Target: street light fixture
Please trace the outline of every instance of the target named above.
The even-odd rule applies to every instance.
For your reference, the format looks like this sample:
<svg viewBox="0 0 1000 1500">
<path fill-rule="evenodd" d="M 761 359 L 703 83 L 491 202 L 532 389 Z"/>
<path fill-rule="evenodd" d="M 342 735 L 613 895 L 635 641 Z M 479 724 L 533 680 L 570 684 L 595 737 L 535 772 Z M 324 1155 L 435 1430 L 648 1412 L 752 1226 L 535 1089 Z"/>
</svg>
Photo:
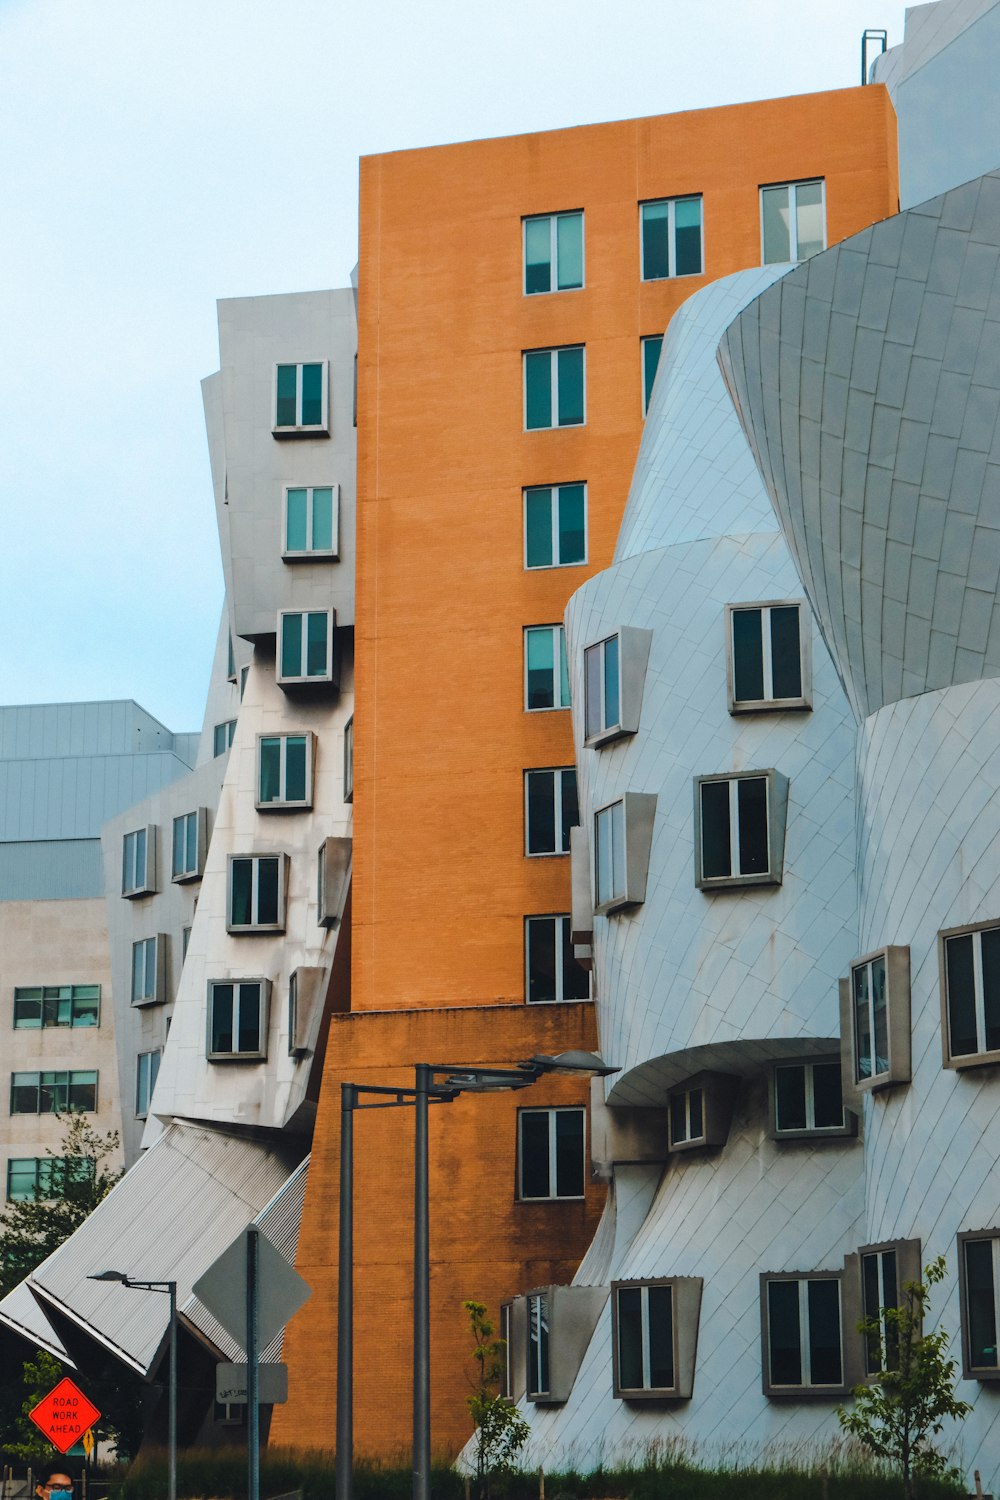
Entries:
<svg viewBox="0 0 1000 1500">
<path fill-rule="evenodd" d="M 116 1282 L 130 1289 L 164 1292 L 169 1298 L 168 1424 L 168 1500 L 177 1500 L 177 1284 L 175 1280 L 153 1281 L 135 1279 L 122 1272 L 108 1269 L 88 1276 L 87 1279 L 104 1282 Z"/>
</svg>

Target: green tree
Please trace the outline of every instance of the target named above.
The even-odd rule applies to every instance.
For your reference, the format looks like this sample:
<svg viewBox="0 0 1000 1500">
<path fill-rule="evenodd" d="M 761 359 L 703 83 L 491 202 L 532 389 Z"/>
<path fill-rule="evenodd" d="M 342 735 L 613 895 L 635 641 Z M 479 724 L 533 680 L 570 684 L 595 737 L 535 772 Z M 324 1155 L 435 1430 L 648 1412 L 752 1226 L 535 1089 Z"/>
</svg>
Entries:
<svg viewBox="0 0 1000 1500">
<path fill-rule="evenodd" d="M 879 1349 L 880 1373 L 873 1384 L 857 1386 L 852 1392 L 853 1408 L 837 1407 L 837 1414 L 842 1428 L 860 1441 L 870 1452 L 894 1466 L 902 1477 L 904 1500 L 914 1500 L 919 1477 L 954 1475 L 945 1458 L 933 1447 L 933 1441 L 942 1431 L 946 1418 L 961 1419 L 973 1408 L 955 1396 L 956 1362 L 947 1355 L 949 1336 L 941 1327 L 924 1334 L 923 1328 L 931 1288 L 945 1278 L 945 1260 L 941 1257 L 924 1268 L 922 1280 L 904 1283 L 900 1306 L 881 1308 L 879 1314 L 865 1319 L 857 1326 L 871 1348 Z"/>
<path fill-rule="evenodd" d="M 463 1306 L 468 1315 L 474 1342 L 472 1354 L 475 1366 L 472 1394 L 465 1398 L 475 1427 L 477 1492 L 481 1500 L 488 1500 L 493 1476 L 514 1471 L 516 1458 L 530 1434 L 530 1426 L 511 1401 L 499 1393 L 507 1346 L 505 1340 L 494 1337 L 495 1330 L 485 1305 L 474 1301 L 464 1301 Z"/>
<path fill-rule="evenodd" d="M 123 1173 L 110 1167 L 109 1160 L 118 1150 L 119 1138 L 115 1131 L 102 1136 L 92 1128 L 81 1112 L 62 1117 L 64 1132 L 59 1151 L 48 1151 L 48 1187 L 37 1187 L 32 1198 L 9 1203 L 0 1215 L 0 1296 L 5 1296 L 74 1232 L 113 1187 Z"/>
<path fill-rule="evenodd" d="M 35 1355 L 24 1363 L 21 1385 L 22 1397 L 19 1413 L 3 1437 L 3 1448 L 9 1457 L 18 1458 L 35 1469 L 57 1457 L 52 1445 L 27 1415 L 58 1382 L 65 1373 L 59 1361 L 45 1351 L 38 1350 Z"/>
</svg>

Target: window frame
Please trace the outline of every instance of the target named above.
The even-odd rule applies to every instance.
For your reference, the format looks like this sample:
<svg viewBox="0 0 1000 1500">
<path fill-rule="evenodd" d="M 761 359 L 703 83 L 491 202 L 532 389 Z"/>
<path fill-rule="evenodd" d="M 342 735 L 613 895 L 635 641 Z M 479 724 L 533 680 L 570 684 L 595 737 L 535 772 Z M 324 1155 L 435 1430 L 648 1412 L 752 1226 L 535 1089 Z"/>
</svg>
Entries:
<svg viewBox="0 0 1000 1500">
<path fill-rule="evenodd" d="M 333 684 L 334 680 L 334 642 L 336 631 L 336 609 L 325 610 L 303 609 L 284 609 L 278 611 L 276 633 L 275 680 L 279 686 L 308 687 Z M 284 674 L 283 669 L 283 647 L 284 623 L 287 618 L 296 616 L 305 621 L 313 615 L 325 617 L 327 622 L 326 647 L 326 661 L 323 673 L 305 674 Z M 299 666 L 307 665 L 308 640 L 307 629 L 303 629 L 301 636 Z"/>
<path fill-rule="evenodd" d="M 567 945 L 572 949 L 572 919 L 570 914 L 560 913 L 535 913 L 524 916 L 524 1004 L 535 1006 L 558 1004 L 580 1004 L 588 1002 L 592 997 L 591 976 L 583 966 L 578 964 L 587 980 L 587 994 L 583 996 L 570 996 L 566 994 L 565 949 Z M 530 923 L 550 922 L 556 924 L 554 937 L 555 969 L 554 988 L 558 991 L 551 1000 L 536 1000 L 531 998 L 531 946 Z"/>
<path fill-rule="evenodd" d="M 531 859 L 568 857 L 570 853 L 570 829 L 579 825 L 579 799 L 575 765 L 571 766 L 526 768 L 523 773 L 523 800 L 524 856 Z M 555 848 L 531 850 L 531 800 L 529 788 L 530 778 L 547 775 L 553 776 L 552 796 L 553 831 Z M 577 804 L 577 822 L 564 827 L 563 818 L 564 784 L 567 776 L 572 777 L 574 798 Z M 565 843 L 563 848 L 563 834 L 565 832 Z"/>
<path fill-rule="evenodd" d="M 207 980 L 207 1015 L 206 1060 L 210 1062 L 258 1063 L 267 1060 L 270 1019 L 270 981 L 262 976 L 241 976 Z M 217 987 L 227 987 L 233 990 L 232 1002 L 234 1007 L 242 1003 L 242 986 L 258 986 L 258 1046 L 256 1050 L 238 1051 L 213 1051 L 215 991 Z M 234 1041 L 238 1030 L 234 1026 Z"/>
<path fill-rule="evenodd" d="M 581 342 L 547 346 L 522 350 L 522 405 L 523 429 L 524 433 L 561 430 L 575 430 L 587 425 L 587 399 L 586 344 Z M 530 355 L 548 354 L 550 358 L 550 415 L 556 419 L 545 425 L 528 425 L 528 399 L 527 362 Z M 581 356 L 581 417 L 579 421 L 559 422 L 559 354 L 579 349 Z"/>
<path fill-rule="evenodd" d="M 522 216 L 521 223 L 522 257 L 522 295 L 527 296 L 546 296 L 586 289 L 585 211 L 581 209 L 563 210 L 548 214 L 535 214 Z M 555 284 L 544 290 L 529 291 L 527 285 L 527 227 L 529 223 L 548 220 L 550 227 L 550 271 L 555 270 L 555 278 L 558 282 L 558 240 L 557 220 L 576 217 L 580 219 L 581 280 L 578 286 L 561 287 Z"/>
<path fill-rule="evenodd" d="M 151 1103 L 162 1058 L 162 1047 L 150 1049 L 137 1054 L 136 1062 L 135 1119 L 146 1119 L 150 1111 Z M 146 1062 L 145 1108 L 141 1107 L 143 1094 L 143 1060 L 150 1060 Z M 156 1059 L 155 1065 L 150 1059 Z"/>
<path fill-rule="evenodd" d="M 286 853 L 272 850 L 227 854 L 226 910 L 226 931 L 234 936 L 281 933 L 285 932 L 289 857 Z M 234 866 L 237 861 L 251 861 L 253 866 L 251 874 L 251 921 L 245 924 L 233 922 Z M 264 860 L 275 860 L 277 864 L 277 915 L 275 922 L 263 922 L 259 921 L 260 876 L 259 863 Z"/>
<path fill-rule="evenodd" d="M 235 734 L 237 719 L 232 719 L 218 723 L 213 726 L 213 758 L 217 758 L 226 753 L 232 746 Z M 220 748 L 220 738 L 227 742 Z"/>
<path fill-rule="evenodd" d="M 594 809 L 590 825 L 592 832 L 592 849 L 591 872 L 593 896 L 594 915 L 610 915 L 619 910 L 641 904 L 645 897 L 649 861 L 656 809 L 656 794 L 626 791 L 609 802 Z M 601 858 L 603 843 L 601 836 L 602 820 L 611 812 L 611 857 L 612 891 L 602 899 Z M 614 857 L 616 848 L 614 810 L 621 806 L 621 833 L 622 884 L 617 883 Z"/>
<path fill-rule="evenodd" d="M 1000 1382 L 1000 1227 L 986 1229 L 960 1231 L 957 1236 L 960 1298 L 960 1310 L 963 1378 L 984 1383 Z M 971 1242 L 988 1242 L 992 1245 L 993 1309 L 997 1362 L 994 1366 L 976 1365 L 972 1362 L 972 1333 L 968 1302 L 967 1245 Z"/>
<path fill-rule="evenodd" d="M 523 566 L 525 571 L 544 571 L 562 568 L 586 566 L 588 561 L 588 486 L 586 481 L 565 481 L 557 484 L 523 486 L 522 491 L 522 522 Z M 553 561 L 548 563 L 529 563 L 528 558 L 528 532 L 527 521 L 529 497 L 548 491 L 550 498 L 550 527 Z M 564 561 L 559 554 L 561 534 L 559 520 L 563 490 L 581 489 L 583 496 L 583 558 Z"/>
<path fill-rule="evenodd" d="M 330 437 L 330 379 L 329 360 L 308 358 L 299 360 L 275 360 L 272 369 L 271 398 L 271 429 L 273 437 L 280 439 L 291 437 Z M 303 398 L 303 385 L 302 372 L 305 366 L 317 366 L 321 368 L 321 422 L 314 424 L 306 424 L 301 421 Z M 292 424 L 279 424 L 277 420 L 278 382 L 278 370 L 285 368 L 296 368 L 296 422 Z"/>
<path fill-rule="evenodd" d="M 879 1261 L 878 1274 L 880 1291 L 879 1308 L 892 1306 L 903 1307 L 903 1287 L 908 1282 L 920 1281 L 922 1274 L 921 1240 L 917 1239 L 894 1239 L 858 1247 L 857 1260 L 859 1323 L 871 1316 L 866 1308 L 864 1262 L 868 1257 L 877 1257 Z M 894 1255 L 897 1299 L 894 1305 L 882 1298 L 885 1290 L 882 1259 L 888 1253 Z M 861 1334 L 863 1379 L 877 1379 L 882 1371 L 881 1363 L 876 1365 L 872 1360 L 869 1340 Z M 883 1331 L 880 1338 L 880 1353 L 885 1339 L 885 1324 L 878 1318 Z"/>
<path fill-rule="evenodd" d="M 313 807 L 315 736 L 310 730 L 282 730 L 274 733 L 259 732 L 255 738 L 255 809 L 261 813 L 309 810 Z M 263 741 L 279 741 L 279 759 L 278 782 L 281 791 L 287 794 L 287 740 L 305 740 L 305 796 L 301 799 L 292 799 L 283 794 L 268 801 L 261 800 L 261 756 Z"/>
<path fill-rule="evenodd" d="M 13 992 L 12 1029 L 25 1031 L 62 1029 L 89 1030 L 98 1028 L 101 1023 L 101 984 L 64 984 L 60 985 L 16 985 Z M 69 1001 L 70 1019 L 66 1022 L 46 1019 L 46 1000 L 58 1002 L 65 999 Z M 18 1004 L 33 1002 L 34 996 L 29 992 L 37 992 L 39 1015 L 37 1026 L 18 1020 Z M 76 1016 L 76 1004 L 78 1000 L 96 1001 L 96 1020 L 78 1020 Z M 96 995 L 77 995 L 77 991 L 97 991 Z M 57 993 L 64 990 L 70 991 L 68 997 Z"/>
<path fill-rule="evenodd" d="M 523 643 L 523 666 L 524 682 L 523 697 L 524 711 L 532 713 L 566 711 L 571 708 L 571 693 L 569 680 L 568 659 L 564 624 L 532 625 L 522 627 Z M 530 633 L 548 631 L 554 635 L 552 678 L 552 688 L 553 704 L 532 706 L 529 701 L 529 676 L 528 641 Z M 562 702 L 563 690 L 563 671 L 565 667 L 566 701 Z"/>
<path fill-rule="evenodd" d="M 281 532 L 281 559 L 287 563 L 318 561 L 339 561 L 340 545 L 340 487 L 338 483 L 332 482 L 328 484 L 309 485 L 296 483 L 285 483 L 282 487 Z M 306 491 L 307 515 L 306 519 L 307 539 L 311 544 L 314 526 L 314 496 L 316 491 L 330 490 L 331 494 L 331 548 L 316 548 L 310 545 L 303 549 L 291 549 L 288 545 L 288 503 L 289 491 Z"/>
<path fill-rule="evenodd" d="M 845 1098 L 854 1093 L 874 1092 L 911 1081 L 911 1041 L 910 952 L 908 945 L 885 945 L 860 957 L 852 962 L 848 976 L 839 981 L 843 1080 Z M 869 966 L 880 957 L 885 959 L 886 987 L 886 1031 L 888 1066 L 886 1071 L 864 1077 L 859 1076 L 859 1058 L 854 995 L 854 975 L 857 970 Z M 870 1023 L 872 1059 L 874 1065 L 875 1030 Z M 869 999 L 869 1023 L 873 1021 L 873 1007 Z M 873 989 L 869 982 L 869 997 Z"/>
<path fill-rule="evenodd" d="M 208 808 L 197 808 L 173 817 L 171 828 L 171 883 L 187 883 L 202 878 L 208 842 Z M 195 821 L 195 866 L 178 870 L 176 866 L 177 846 L 177 824 L 183 820 L 187 824 L 192 817 Z M 185 831 L 185 850 L 189 842 Z"/>
<path fill-rule="evenodd" d="M 344 730 L 343 753 L 343 801 L 349 804 L 353 803 L 354 791 L 354 714 L 345 723 Z"/>
<path fill-rule="evenodd" d="M 584 707 L 585 747 L 597 747 L 619 737 L 625 732 L 622 728 L 622 642 L 620 630 L 615 630 L 602 638 L 585 646 L 583 652 Z M 607 720 L 607 648 L 612 641 L 616 642 L 618 687 L 617 696 L 617 715 L 614 723 Z M 597 689 L 600 705 L 600 728 L 589 731 L 591 698 L 589 662 L 597 652 Z"/>
<path fill-rule="evenodd" d="M 136 1008 L 165 1003 L 167 996 L 167 958 L 168 934 L 158 933 L 132 941 L 132 954 L 130 988 L 130 1006 Z M 143 949 L 142 966 L 144 988 L 141 994 L 136 993 L 137 953 L 139 949 Z M 152 990 L 147 989 L 150 976 L 153 982 Z M 150 963 L 149 944 L 152 944 L 152 963 Z"/>
<path fill-rule="evenodd" d="M 769 1139 L 776 1142 L 819 1142 L 830 1139 L 839 1141 L 857 1136 L 858 1122 L 856 1113 L 850 1108 L 845 1095 L 841 1054 L 824 1054 L 815 1056 L 796 1058 L 792 1057 L 771 1062 L 768 1073 Z M 840 1074 L 843 1122 L 842 1126 L 818 1126 L 808 1123 L 810 1113 L 815 1120 L 815 1091 L 813 1073 L 816 1066 L 836 1067 Z M 807 1123 L 804 1127 L 780 1128 L 778 1117 L 777 1072 L 784 1068 L 801 1068 L 805 1070 L 804 1086 Z"/>
<path fill-rule="evenodd" d="M 35 1115 L 57 1113 L 96 1113 L 99 1105 L 99 1069 L 47 1069 L 11 1072 L 9 1115 Z M 55 1077 L 60 1080 L 65 1080 L 67 1103 L 64 1109 L 40 1109 L 42 1093 L 44 1086 L 42 1081 L 46 1076 Z M 14 1087 L 27 1088 L 32 1086 L 26 1083 L 14 1084 L 17 1078 L 26 1079 L 35 1078 L 36 1106 L 33 1110 L 14 1110 Z M 70 1091 L 75 1087 L 87 1086 L 74 1082 L 77 1078 L 93 1077 L 93 1104 L 91 1108 L 81 1109 L 69 1102 Z M 60 1082 L 48 1084 L 49 1089 L 63 1086 Z"/>
<path fill-rule="evenodd" d="M 797 1400 L 808 1398 L 827 1399 L 840 1397 L 850 1391 L 848 1347 L 845 1332 L 846 1277 L 844 1270 L 832 1271 L 819 1270 L 810 1272 L 795 1271 L 760 1273 L 761 1359 L 762 1387 L 765 1397 L 772 1400 L 790 1397 Z M 835 1281 L 838 1287 L 841 1381 L 836 1384 L 821 1384 L 810 1381 L 792 1385 L 775 1384 L 771 1378 L 770 1306 L 768 1288 L 771 1283 L 798 1282 L 800 1358 L 803 1372 L 808 1364 L 811 1376 L 811 1349 L 808 1331 L 808 1299 L 807 1284 L 814 1281 Z M 807 1316 L 803 1321 L 803 1306 L 806 1310 Z"/>
<path fill-rule="evenodd" d="M 942 930 L 938 933 L 939 987 L 941 1014 L 942 1058 L 945 1069 L 959 1071 L 1000 1064 L 1000 1048 L 978 1050 L 967 1054 L 953 1054 L 951 1048 L 950 999 L 948 987 L 947 946 L 950 941 L 967 936 L 972 938 L 974 994 L 973 999 L 976 1017 L 977 1041 L 985 1040 L 985 999 L 982 963 L 982 933 L 992 930 L 1000 931 L 1000 921 L 995 919 Z"/>
<path fill-rule="evenodd" d="M 646 283 L 670 281 L 706 275 L 704 193 L 691 193 L 639 200 L 638 207 L 640 281 Z M 666 203 L 668 207 L 668 259 L 671 266 L 676 266 L 676 207 L 677 203 L 697 201 L 700 205 L 700 267 L 698 271 L 680 273 L 671 269 L 666 276 L 647 276 L 645 264 L 644 223 L 644 209 Z"/>
<path fill-rule="evenodd" d="M 82 1176 L 77 1176 L 78 1181 L 94 1179 L 96 1167 L 94 1158 L 85 1156 L 71 1157 L 45 1156 L 28 1158 L 11 1157 L 7 1159 L 5 1191 L 5 1202 L 54 1202 L 65 1196 L 66 1186 L 72 1175 L 68 1165 L 71 1161 L 86 1164 L 86 1170 Z M 34 1170 L 34 1184 L 30 1193 L 11 1194 L 12 1169 L 16 1163 L 32 1162 Z M 66 1173 L 59 1191 L 50 1191 L 53 1187 L 52 1177 L 57 1170 Z M 44 1184 L 42 1168 L 48 1168 L 49 1182 Z"/>
<path fill-rule="evenodd" d="M 652 641 L 652 631 L 629 626 L 622 625 L 585 644 L 582 655 L 584 711 L 584 747 L 596 750 L 616 740 L 639 731 L 645 678 Z M 614 639 L 618 640 L 617 655 L 618 693 L 617 720 L 612 724 L 606 717 L 606 692 L 607 658 L 605 648 Z M 592 727 L 589 661 L 594 651 L 599 652 L 596 686 L 600 702 L 599 727 Z"/>
<path fill-rule="evenodd" d="M 642 394 L 641 412 L 643 420 L 646 418 L 655 385 L 655 381 L 658 371 L 665 336 L 663 333 L 640 336 L 640 350 L 641 356 L 640 367 Z M 655 345 L 657 348 L 656 360 L 652 380 L 648 381 L 647 358 L 647 349 Z"/>
<path fill-rule="evenodd" d="M 122 838 L 122 897 L 129 900 L 156 893 L 157 824 L 150 824 L 124 834 Z M 143 839 L 140 854 L 139 836 Z"/>
<path fill-rule="evenodd" d="M 551 1395 L 552 1352 L 551 1343 L 551 1297 L 547 1291 L 533 1291 L 526 1294 L 526 1336 L 525 1340 L 526 1370 L 525 1398 L 529 1401 L 548 1400 Z M 539 1311 L 537 1326 L 540 1334 L 544 1333 L 544 1346 L 541 1336 L 534 1340 L 533 1304 L 537 1304 Z M 543 1387 L 541 1380 L 533 1381 L 532 1375 L 541 1373 L 543 1366 L 547 1378 Z M 533 1344 L 538 1348 L 537 1357 L 533 1358 Z"/>
<path fill-rule="evenodd" d="M 819 184 L 821 190 L 820 203 L 822 222 L 822 245 L 817 253 L 821 253 L 829 247 L 827 219 L 826 182 L 823 176 L 758 184 L 759 226 L 761 265 L 790 265 L 801 264 L 804 258 L 797 255 L 799 238 L 797 192 L 801 187 Z M 789 247 L 792 257 L 787 261 L 769 261 L 765 259 L 764 216 L 764 192 L 784 187 L 789 190 Z"/>
<path fill-rule="evenodd" d="M 783 879 L 783 867 L 788 791 L 788 780 L 773 767 L 699 775 L 694 778 L 694 827 L 695 887 L 706 892 L 757 886 L 781 886 Z M 704 785 L 725 782 L 732 788 L 737 782 L 764 779 L 766 789 L 765 810 L 768 862 L 767 871 L 743 873 L 731 868 L 728 874 L 709 876 L 704 875 L 704 826 L 702 789 Z M 739 798 L 730 789 L 729 809 L 730 863 L 738 863 L 739 837 Z M 738 853 L 733 861 L 733 850 Z"/>
<path fill-rule="evenodd" d="M 703 1278 L 670 1276 L 613 1280 L 611 1284 L 613 1395 L 615 1399 L 631 1402 L 677 1401 L 690 1399 L 693 1392 L 694 1366 L 703 1282 Z M 668 1287 L 671 1293 L 671 1331 L 673 1383 L 669 1386 L 655 1386 L 649 1383 L 639 1387 L 623 1386 L 621 1379 L 620 1314 L 620 1295 L 621 1291 L 638 1290 L 642 1293 L 640 1307 L 643 1378 L 650 1370 L 648 1290 Z"/>
<path fill-rule="evenodd" d="M 587 1166 L 587 1111 L 584 1105 L 556 1105 L 552 1106 L 533 1106 L 517 1109 L 516 1179 L 515 1198 L 518 1203 L 581 1202 L 586 1200 Z M 523 1190 L 524 1166 L 523 1117 L 528 1114 L 544 1114 L 548 1116 L 548 1174 L 550 1191 L 554 1186 L 557 1190 L 544 1195 L 526 1195 Z M 557 1136 L 554 1117 L 560 1113 L 575 1113 L 581 1117 L 581 1174 L 583 1191 L 578 1194 L 558 1193 L 557 1156 Z"/>
<path fill-rule="evenodd" d="M 811 617 L 802 599 L 772 599 L 759 601 L 730 603 L 725 606 L 727 705 L 730 714 L 812 710 L 812 633 L 810 627 Z M 768 682 L 773 683 L 773 657 L 771 636 L 768 628 L 771 609 L 795 608 L 798 612 L 799 654 L 801 695 L 791 698 L 766 697 Z M 733 616 L 739 612 L 761 611 L 761 621 L 764 698 L 755 700 L 735 698 L 736 666 L 736 651 L 733 630 Z"/>
</svg>

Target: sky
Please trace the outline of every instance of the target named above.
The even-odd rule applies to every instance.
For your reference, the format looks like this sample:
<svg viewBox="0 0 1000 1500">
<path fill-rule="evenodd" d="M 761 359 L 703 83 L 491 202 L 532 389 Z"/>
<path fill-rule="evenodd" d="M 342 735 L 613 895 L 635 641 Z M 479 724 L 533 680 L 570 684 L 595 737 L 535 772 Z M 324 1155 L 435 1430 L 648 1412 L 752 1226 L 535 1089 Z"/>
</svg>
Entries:
<svg viewBox="0 0 1000 1500">
<path fill-rule="evenodd" d="M 356 258 L 358 157 L 372 153 L 853 86 L 860 81 L 860 39 L 865 27 L 885 28 L 891 47 L 902 40 L 904 4 L 889 0 L 613 0 L 177 0 L 0 0 L 0 703 L 134 698 L 175 731 L 199 728 L 224 593 L 201 405 L 200 380 L 218 366 L 215 299 L 346 285 Z"/>
</svg>

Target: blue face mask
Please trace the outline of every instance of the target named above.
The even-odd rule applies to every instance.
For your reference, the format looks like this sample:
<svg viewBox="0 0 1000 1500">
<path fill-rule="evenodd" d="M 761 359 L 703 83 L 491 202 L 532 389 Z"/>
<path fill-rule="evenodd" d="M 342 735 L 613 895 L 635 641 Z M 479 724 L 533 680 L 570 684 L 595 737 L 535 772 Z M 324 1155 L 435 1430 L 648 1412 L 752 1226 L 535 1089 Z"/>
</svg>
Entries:
<svg viewBox="0 0 1000 1500">
<path fill-rule="evenodd" d="M 73 1493 L 72 1489 L 58 1488 L 49 1489 L 49 1500 L 73 1500 Z"/>
</svg>

